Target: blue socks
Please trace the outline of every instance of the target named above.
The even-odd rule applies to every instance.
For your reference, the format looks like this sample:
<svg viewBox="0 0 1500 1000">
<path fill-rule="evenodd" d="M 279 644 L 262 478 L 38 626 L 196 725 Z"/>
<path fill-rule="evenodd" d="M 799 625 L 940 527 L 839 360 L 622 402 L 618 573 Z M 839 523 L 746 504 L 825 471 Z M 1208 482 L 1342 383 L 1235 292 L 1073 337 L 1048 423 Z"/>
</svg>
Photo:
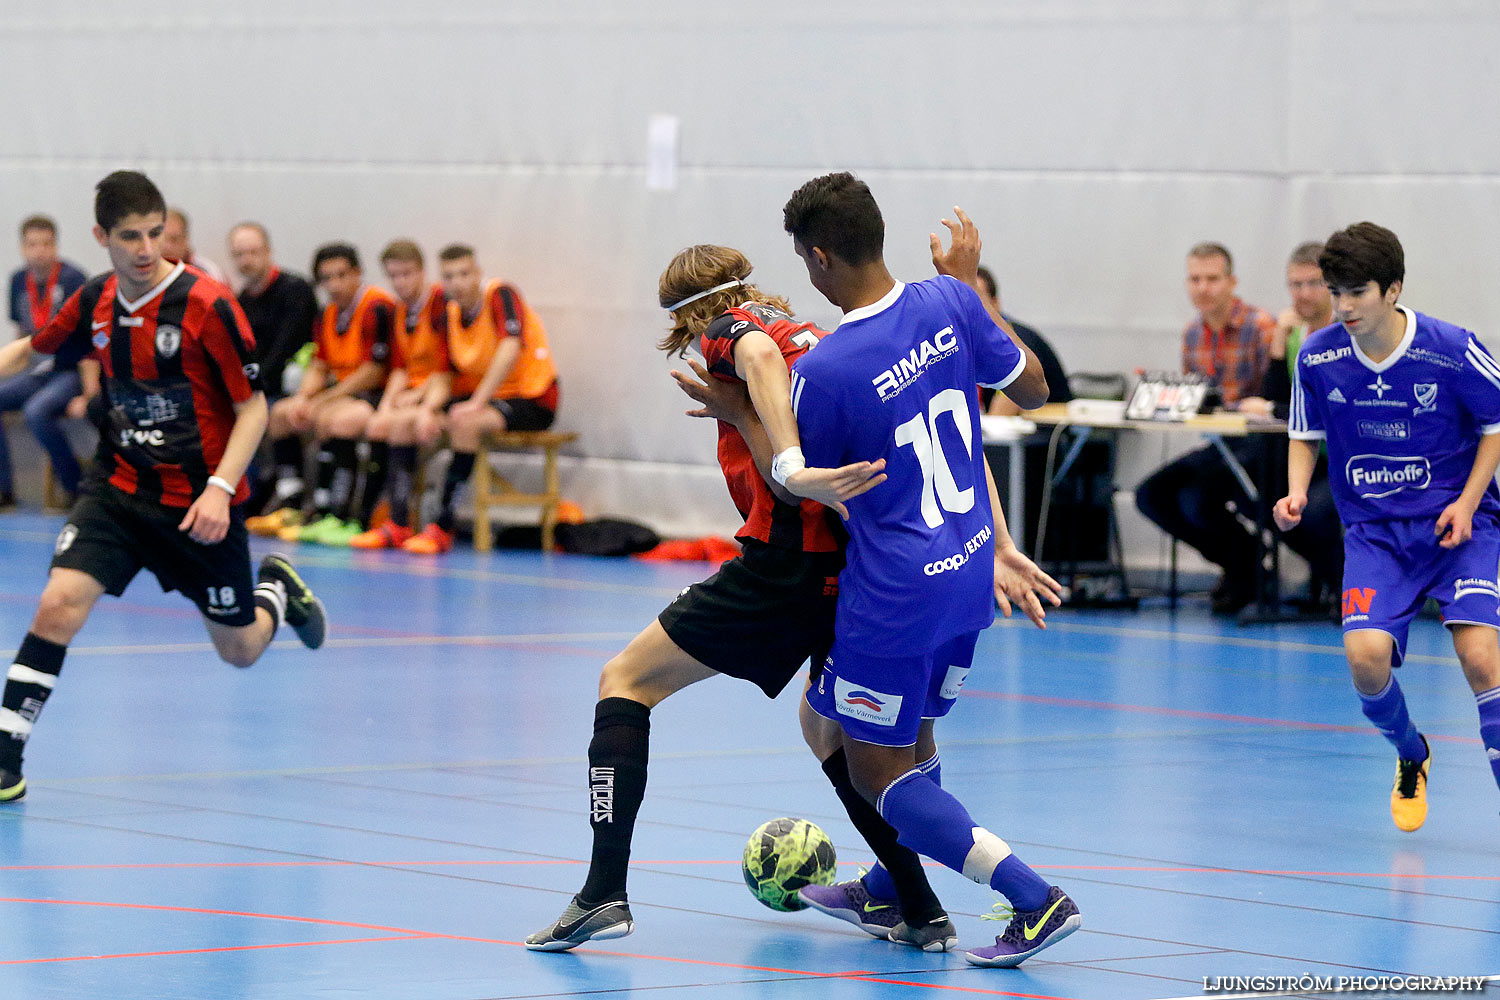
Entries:
<svg viewBox="0 0 1500 1000">
<path fill-rule="evenodd" d="M 1475 695 L 1479 710 L 1481 738 L 1487 753 L 1489 762 L 1497 782 L 1500 783 L 1500 687 L 1495 687 Z"/>
<path fill-rule="evenodd" d="M 1384 689 L 1376 695 L 1369 695 L 1359 692 L 1363 713 L 1396 748 L 1401 759 L 1420 762 L 1428 757 L 1426 747 L 1420 735 L 1411 722 L 1401 690 L 1393 674 Z"/>
<path fill-rule="evenodd" d="M 900 843 L 935 860 L 977 882 L 987 884 L 1006 897 L 1018 912 L 1031 912 L 1045 906 L 1049 885 L 1013 855 L 1007 843 L 974 823 L 964 806 L 919 769 L 913 769 L 891 783 L 882 793 L 876 805 L 882 816 L 898 831 Z"/>
<path fill-rule="evenodd" d="M 884 864 L 878 861 L 862 878 L 866 891 L 876 899 L 893 900 L 898 898 L 896 886 Z M 941 785 L 941 765 L 939 755 L 935 753 L 928 761 L 918 764 L 916 770 L 925 774 L 936 784 Z"/>
</svg>

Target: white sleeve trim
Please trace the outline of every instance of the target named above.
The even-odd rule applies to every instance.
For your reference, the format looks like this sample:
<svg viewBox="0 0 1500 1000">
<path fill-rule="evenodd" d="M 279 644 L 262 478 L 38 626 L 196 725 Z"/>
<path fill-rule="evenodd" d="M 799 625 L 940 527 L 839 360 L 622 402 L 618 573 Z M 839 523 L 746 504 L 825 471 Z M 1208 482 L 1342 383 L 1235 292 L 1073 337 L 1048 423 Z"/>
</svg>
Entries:
<svg viewBox="0 0 1500 1000">
<path fill-rule="evenodd" d="M 1482 426 L 1481 431 L 1482 436 L 1487 436 L 1500 433 L 1500 423 L 1496 423 Z"/>
<path fill-rule="evenodd" d="M 1312 441 L 1317 441 L 1326 440 L 1327 435 L 1325 431 L 1317 430 L 1288 430 L 1288 437 L 1293 440 Z M 1500 430 L 1500 425 L 1497 425 L 1497 430 Z"/>
<path fill-rule="evenodd" d="M 1015 367 L 1006 377 L 999 381 L 994 383 L 980 383 L 987 387 L 1002 390 L 1015 381 L 1023 372 L 1026 366 L 1026 353 L 1023 351 L 1019 360 Z"/>
</svg>

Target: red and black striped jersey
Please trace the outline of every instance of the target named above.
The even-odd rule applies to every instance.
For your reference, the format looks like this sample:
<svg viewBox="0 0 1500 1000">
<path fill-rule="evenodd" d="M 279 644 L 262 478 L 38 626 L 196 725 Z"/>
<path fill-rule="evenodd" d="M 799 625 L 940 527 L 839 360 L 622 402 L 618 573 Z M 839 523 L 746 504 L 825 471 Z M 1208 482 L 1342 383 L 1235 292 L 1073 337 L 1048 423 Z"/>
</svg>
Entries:
<svg viewBox="0 0 1500 1000">
<path fill-rule="evenodd" d="M 758 540 L 774 546 L 812 552 L 829 552 L 841 550 L 840 534 L 832 524 L 837 515 L 821 505 L 806 499 L 799 505 L 788 504 L 775 496 L 756 466 L 749 447 L 735 426 L 719 421 L 718 457 L 731 497 L 746 523 L 735 537 Z M 740 337 L 754 329 L 766 333 L 776 343 L 788 367 L 826 333 L 810 323 L 798 323 L 784 311 L 765 304 L 751 303 L 729 309 L 715 318 L 700 338 L 700 351 L 711 374 L 727 381 L 739 381 L 734 362 L 733 348 Z"/>
<path fill-rule="evenodd" d="M 188 508 L 202 491 L 221 460 L 235 421 L 235 407 L 261 390 L 250 325 L 231 292 L 194 267 L 177 264 L 163 281 L 134 302 L 124 299 L 113 272 L 94 278 L 70 298 L 32 342 L 33 349 L 73 361 L 91 357 L 103 366 L 102 390 L 108 405 L 107 425 L 101 432 L 99 459 L 111 485 L 125 493 L 172 508 Z M 238 504 L 248 497 L 248 485 L 242 476 L 232 502 Z"/>
</svg>

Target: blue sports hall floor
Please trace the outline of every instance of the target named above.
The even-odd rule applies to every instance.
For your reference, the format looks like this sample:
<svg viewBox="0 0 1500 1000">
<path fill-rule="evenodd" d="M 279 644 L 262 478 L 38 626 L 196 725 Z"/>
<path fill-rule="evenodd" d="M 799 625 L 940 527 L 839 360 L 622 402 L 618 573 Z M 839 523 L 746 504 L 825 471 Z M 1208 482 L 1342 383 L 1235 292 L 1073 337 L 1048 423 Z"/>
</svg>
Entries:
<svg viewBox="0 0 1500 1000">
<path fill-rule="evenodd" d="M 1177 613 L 1055 613 L 1047 633 L 1007 622 L 984 634 L 966 694 L 939 730 L 945 786 L 1083 908 L 1084 930 L 1015 971 L 971 969 L 958 954 L 922 954 L 877 941 L 816 913 L 777 914 L 748 895 L 737 867 L 747 833 L 773 816 L 808 816 L 831 833 L 846 877 L 869 858 L 797 733 L 794 691 L 772 702 L 747 685 L 719 678 L 683 692 L 654 713 L 651 782 L 639 823 L 631 888 L 636 934 L 569 954 L 528 954 L 518 942 L 555 916 L 581 881 L 589 844 L 583 779 L 598 666 L 706 567 L 514 553 L 421 557 L 308 549 L 292 552 L 329 607 L 334 629 L 325 649 L 309 654 L 288 633 L 250 670 L 218 664 L 192 607 L 142 575 L 121 600 L 103 600 L 77 641 L 28 749 L 28 799 L 0 810 L 0 998 L 494 998 L 596 996 L 839 998 L 982 996 L 1131 1000 L 1204 996 L 1204 977 L 1500 974 L 1500 797 L 1477 739 L 1475 707 L 1439 624 L 1419 621 L 1401 678 L 1417 721 L 1435 743 L 1431 818 L 1417 834 L 1398 833 L 1387 814 L 1394 752 L 1361 718 L 1332 625 L 1235 628 L 1193 608 Z M 0 643 L 13 650 L 26 630 L 61 518 L 16 513 L 0 519 Z M 989 890 L 937 868 L 932 879 L 969 946 L 994 936 Z"/>
</svg>

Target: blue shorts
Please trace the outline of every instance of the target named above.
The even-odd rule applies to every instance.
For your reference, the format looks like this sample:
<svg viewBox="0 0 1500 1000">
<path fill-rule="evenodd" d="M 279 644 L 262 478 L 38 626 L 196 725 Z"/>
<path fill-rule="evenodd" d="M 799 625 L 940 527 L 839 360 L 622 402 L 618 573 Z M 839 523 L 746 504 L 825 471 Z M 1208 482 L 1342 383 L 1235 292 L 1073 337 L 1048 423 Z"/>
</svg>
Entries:
<svg viewBox="0 0 1500 1000">
<path fill-rule="evenodd" d="M 808 703 L 819 715 L 839 723 L 846 734 L 862 742 L 894 747 L 915 745 L 922 720 L 944 717 L 954 704 L 971 667 L 978 632 L 970 632 L 951 640 L 926 655 L 893 658 L 875 657 L 851 652 L 837 637 L 815 686 L 807 692 Z"/>
<path fill-rule="evenodd" d="M 1399 666 L 1404 658 L 1409 625 L 1430 596 L 1438 602 L 1444 625 L 1475 624 L 1500 629 L 1500 588 L 1497 584 L 1497 571 L 1500 567 L 1500 521 L 1488 513 L 1475 513 L 1472 539 L 1454 549 L 1442 549 L 1434 532 L 1434 518 L 1355 523 L 1345 535 L 1345 564 L 1342 599 L 1343 632 L 1370 629 L 1386 632 L 1394 638 L 1393 665 Z"/>
</svg>

